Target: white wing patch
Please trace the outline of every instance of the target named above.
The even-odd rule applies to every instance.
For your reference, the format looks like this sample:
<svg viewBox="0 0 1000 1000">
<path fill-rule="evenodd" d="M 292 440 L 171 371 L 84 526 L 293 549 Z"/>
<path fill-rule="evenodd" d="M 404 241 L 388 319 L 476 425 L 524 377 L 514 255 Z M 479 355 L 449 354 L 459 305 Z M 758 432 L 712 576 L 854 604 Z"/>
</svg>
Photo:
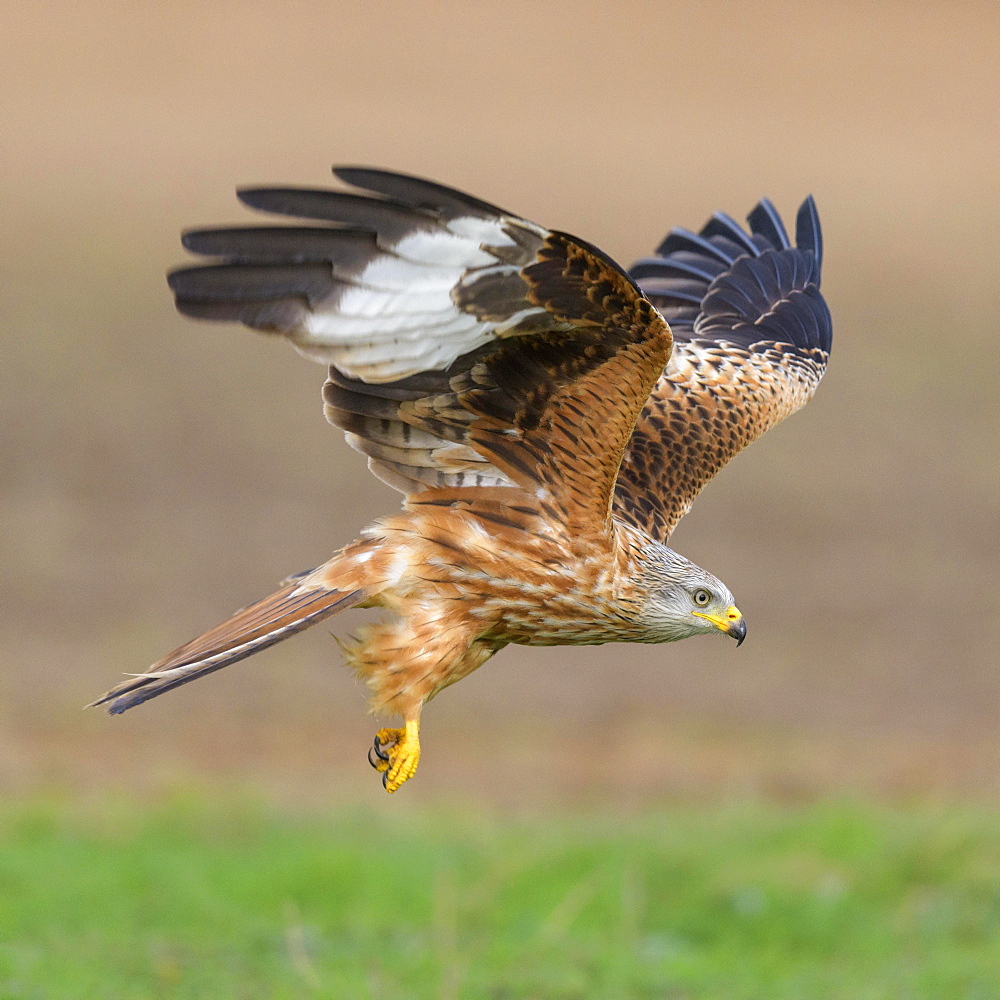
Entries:
<svg viewBox="0 0 1000 1000">
<path fill-rule="evenodd" d="M 392 382 L 419 372 L 446 369 L 455 360 L 507 332 L 538 309 L 525 308 L 501 319 L 482 321 L 457 307 L 450 292 L 466 278 L 482 275 L 516 274 L 518 267 L 501 263 L 486 247 L 510 247 L 516 245 L 503 226 L 524 225 L 518 220 L 486 220 L 469 217 L 450 220 L 447 231 L 418 230 L 386 246 L 392 252 L 378 254 L 353 276 L 333 265 L 333 274 L 350 285 L 311 306 L 288 336 L 301 351 L 312 359 L 336 366 L 343 374 L 371 383 Z"/>
</svg>

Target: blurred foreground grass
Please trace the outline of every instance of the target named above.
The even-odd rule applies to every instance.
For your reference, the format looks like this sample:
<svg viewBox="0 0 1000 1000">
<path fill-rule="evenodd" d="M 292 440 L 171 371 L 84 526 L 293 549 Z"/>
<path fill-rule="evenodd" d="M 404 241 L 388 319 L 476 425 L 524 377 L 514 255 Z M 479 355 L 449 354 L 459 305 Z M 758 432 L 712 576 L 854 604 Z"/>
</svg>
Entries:
<svg viewBox="0 0 1000 1000">
<path fill-rule="evenodd" d="M 85 807 L 44 801 L 0 807 L 0 997 L 65 998 L 451 998 L 884 998 L 989 998 L 1000 995 L 1000 828 L 994 814 L 974 810 L 890 809 L 840 803 L 790 810 L 764 804 L 672 810 L 620 817 L 567 814 L 498 819 L 485 813 L 376 812 L 298 813 L 201 794 L 153 806 L 118 800 Z"/>
</svg>

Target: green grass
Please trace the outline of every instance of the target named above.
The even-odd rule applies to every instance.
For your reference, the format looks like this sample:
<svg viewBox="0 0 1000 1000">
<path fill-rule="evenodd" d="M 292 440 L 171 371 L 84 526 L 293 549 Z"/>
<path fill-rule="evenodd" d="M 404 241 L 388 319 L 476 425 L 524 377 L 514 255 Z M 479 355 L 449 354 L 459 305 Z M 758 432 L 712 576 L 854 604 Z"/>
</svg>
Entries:
<svg viewBox="0 0 1000 1000">
<path fill-rule="evenodd" d="M 565 815 L 531 819 L 432 812 L 295 814 L 204 795 L 153 807 L 118 801 L 87 809 L 43 802 L 0 807 L 0 996 L 46 1000 L 104 998 L 297 998 L 492 998 L 655 998 L 908 999 L 1000 998 L 1000 821 L 986 811 L 885 810 L 843 803 L 790 810 L 767 806 L 668 809 L 635 817 Z"/>
</svg>

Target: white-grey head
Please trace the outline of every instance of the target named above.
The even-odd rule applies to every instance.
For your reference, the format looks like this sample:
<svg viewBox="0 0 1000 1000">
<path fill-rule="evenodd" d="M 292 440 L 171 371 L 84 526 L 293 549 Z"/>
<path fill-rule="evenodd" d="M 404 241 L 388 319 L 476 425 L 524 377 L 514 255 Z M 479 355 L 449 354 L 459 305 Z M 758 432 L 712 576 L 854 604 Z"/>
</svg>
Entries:
<svg viewBox="0 0 1000 1000">
<path fill-rule="evenodd" d="M 650 632 L 649 642 L 673 641 L 700 634 L 725 634 L 735 638 L 740 645 L 746 636 L 746 624 L 729 589 L 714 576 L 677 553 L 656 542 L 643 552 L 647 559 L 643 565 L 642 582 L 647 598 L 642 617 Z"/>
</svg>

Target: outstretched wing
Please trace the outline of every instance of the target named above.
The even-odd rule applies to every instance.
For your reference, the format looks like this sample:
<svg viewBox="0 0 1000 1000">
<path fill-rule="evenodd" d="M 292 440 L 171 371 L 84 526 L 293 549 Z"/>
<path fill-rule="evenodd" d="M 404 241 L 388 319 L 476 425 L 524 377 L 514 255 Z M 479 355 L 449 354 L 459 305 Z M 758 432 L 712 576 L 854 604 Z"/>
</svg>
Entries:
<svg viewBox="0 0 1000 1000">
<path fill-rule="evenodd" d="M 654 256 L 638 261 L 629 273 L 668 321 L 675 341 L 670 365 L 658 382 L 637 423 L 616 484 L 615 513 L 664 542 L 704 485 L 741 449 L 810 400 L 824 372 L 832 340 L 831 314 L 820 292 L 822 240 L 816 208 L 810 196 L 797 212 L 796 247 L 792 247 L 781 219 L 769 201 L 761 201 L 748 216 L 749 234 L 728 216 L 717 212 L 699 233 L 673 229 Z"/>
<path fill-rule="evenodd" d="M 331 366 L 324 393 L 328 418 L 347 432 L 349 442 L 369 457 L 374 474 L 406 493 L 437 486 L 519 485 L 535 492 L 565 527 L 608 525 L 615 478 L 637 417 L 670 354 L 671 336 L 665 321 L 621 268 L 591 245 L 562 233 L 549 231 L 460 192 L 409 176 L 363 168 L 338 168 L 337 177 L 369 193 L 291 189 L 256 189 L 239 192 L 244 203 L 264 211 L 313 220 L 317 225 L 202 230 L 186 233 L 183 243 L 194 252 L 221 258 L 220 263 L 175 271 L 169 278 L 181 312 L 198 318 L 235 321 L 287 337 L 302 352 Z"/>
</svg>

